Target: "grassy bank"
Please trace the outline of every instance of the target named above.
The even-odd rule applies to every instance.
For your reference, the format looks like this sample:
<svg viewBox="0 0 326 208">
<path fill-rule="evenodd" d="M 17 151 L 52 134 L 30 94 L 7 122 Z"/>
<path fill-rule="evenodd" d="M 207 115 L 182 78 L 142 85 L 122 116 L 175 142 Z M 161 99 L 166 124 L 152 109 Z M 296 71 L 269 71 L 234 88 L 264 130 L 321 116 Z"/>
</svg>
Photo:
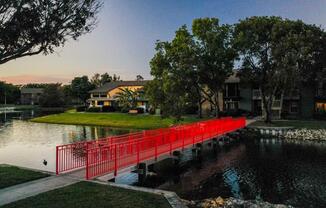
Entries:
<svg viewBox="0 0 326 208">
<path fill-rule="evenodd" d="M 32 122 L 46 123 L 61 124 L 88 125 L 108 126 L 111 127 L 120 128 L 143 129 L 154 129 L 156 128 L 167 127 L 174 124 L 174 119 L 170 118 L 161 119 L 161 117 L 153 115 L 132 115 L 124 113 L 83 113 L 65 112 L 65 113 L 50 115 L 42 117 L 31 119 Z M 194 118 L 187 117 L 180 123 L 186 123 L 195 121 L 198 119 Z"/>
<path fill-rule="evenodd" d="M 304 128 L 311 129 L 326 129 L 326 121 L 314 120 L 281 120 L 277 121 L 274 121 L 270 124 L 266 124 L 265 122 L 261 121 L 257 121 L 249 125 L 250 126 L 258 126 L 256 127 L 262 126 L 267 127 L 265 126 L 274 127 L 292 127 L 300 129 Z"/>
<path fill-rule="evenodd" d="M 39 208 L 43 207 L 52 208 L 70 207 L 89 208 L 98 208 L 102 207 L 123 208 L 169 208 L 170 206 L 163 196 L 140 192 L 132 191 L 124 189 L 87 182 L 79 182 L 79 183 L 44 193 L 3 206 L 5 208 L 17 208 L 21 207 L 32 208 Z"/>
<path fill-rule="evenodd" d="M 34 180 L 42 178 L 47 176 L 49 175 L 44 173 L 28 170 L 12 166 L 4 165 L 0 165 L 0 189 L 15 185 Z"/>
</svg>

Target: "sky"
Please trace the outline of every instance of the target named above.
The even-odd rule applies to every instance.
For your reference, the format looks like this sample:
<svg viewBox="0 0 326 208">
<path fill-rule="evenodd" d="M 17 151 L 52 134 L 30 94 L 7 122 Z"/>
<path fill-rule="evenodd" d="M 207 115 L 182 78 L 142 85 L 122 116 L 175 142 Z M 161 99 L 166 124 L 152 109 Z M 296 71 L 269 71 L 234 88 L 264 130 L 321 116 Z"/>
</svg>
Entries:
<svg viewBox="0 0 326 208">
<path fill-rule="evenodd" d="M 89 34 L 80 37 L 78 41 L 69 40 L 64 47 L 57 48 L 55 53 L 46 56 L 40 55 L 22 58 L 0 65 L 0 80 L 16 84 L 36 83 L 45 82 L 55 82 L 68 83 L 73 77 L 85 75 L 91 76 L 95 73 L 106 73 L 120 75 L 123 80 L 134 80 L 139 73 L 146 79 L 151 79 L 149 62 L 155 53 L 154 49 L 156 40 L 166 41 L 172 39 L 175 31 L 185 23 L 190 29 L 193 18 L 214 17 L 219 18 L 222 23 L 234 24 L 240 19 L 252 16 L 279 16 L 291 19 L 300 19 L 307 23 L 314 24 L 326 28 L 326 0 L 104 0 L 104 5 L 99 14 L 97 27 Z"/>
</svg>

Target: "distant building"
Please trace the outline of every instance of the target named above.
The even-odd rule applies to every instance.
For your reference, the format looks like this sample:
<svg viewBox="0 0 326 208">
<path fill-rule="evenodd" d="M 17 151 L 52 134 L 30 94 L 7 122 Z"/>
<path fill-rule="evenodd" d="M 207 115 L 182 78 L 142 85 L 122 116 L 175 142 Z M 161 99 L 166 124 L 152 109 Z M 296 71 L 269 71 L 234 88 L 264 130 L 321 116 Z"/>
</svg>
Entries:
<svg viewBox="0 0 326 208">
<path fill-rule="evenodd" d="M 117 94 L 122 91 L 120 90 L 123 89 L 127 88 L 130 90 L 135 91 L 139 91 L 143 94 L 144 85 L 148 82 L 146 81 L 116 81 L 114 82 L 109 82 L 98 88 L 93 90 L 89 91 L 90 95 L 90 99 L 88 99 L 89 105 L 92 107 L 112 106 L 116 106 L 118 105 L 118 101 Z M 148 107 L 148 100 L 147 100 L 143 98 L 139 98 L 137 102 L 137 107 L 141 107 L 145 109 L 145 111 Z"/>
<path fill-rule="evenodd" d="M 41 88 L 21 88 L 21 104 L 28 105 L 38 105 L 39 103 L 40 97 L 43 93 L 43 89 Z"/>
<path fill-rule="evenodd" d="M 326 80 L 324 83 L 320 83 L 317 89 L 306 87 L 303 89 L 297 89 L 285 92 L 282 100 L 280 96 L 273 101 L 272 108 L 272 117 L 275 119 L 284 118 L 288 119 L 295 118 L 313 118 L 314 113 L 322 111 L 326 112 Z M 255 87 L 243 85 L 235 73 L 226 80 L 223 92 L 219 93 L 219 109 L 226 112 L 242 110 L 246 111 L 258 116 L 264 116 L 263 106 L 261 94 L 259 89 Z M 208 102 L 203 103 L 203 113 L 210 112 L 210 107 Z"/>
</svg>

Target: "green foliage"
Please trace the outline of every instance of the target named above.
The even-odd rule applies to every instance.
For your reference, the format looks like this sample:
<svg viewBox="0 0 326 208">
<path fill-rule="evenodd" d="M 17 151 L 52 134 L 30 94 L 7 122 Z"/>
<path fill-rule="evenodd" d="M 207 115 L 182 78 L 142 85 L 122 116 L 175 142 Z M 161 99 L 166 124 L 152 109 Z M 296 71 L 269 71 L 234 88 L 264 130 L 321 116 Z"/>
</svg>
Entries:
<svg viewBox="0 0 326 208">
<path fill-rule="evenodd" d="M 252 17 L 241 21 L 235 25 L 234 39 L 235 37 L 234 46 L 240 56 L 242 65 L 239 71 L 239 75 L 242 82 L 246 82 L 254 86 L 258 86 L 261 92 L 264 109 L 266 116 L 266 122 L 271 122 L 271 109 L 273 101 L 277 95 L 283 95 L 286 90 L 288 91 L 303 84 L 307 86 L 308 84 L 312 85 L 316 82 L 316 78 L 321 74 L 325 64 L 325 57 L 326 53 L 325 46 L 325 32 L 320 28 L 313 25 L 308 25 L 300 21 L 293 21 L 276 17 Z"/>
<path fill-rule="evenodd" d="M 41 97 L 40 98 L 40 105 L 43 107 L 64 107 L 66 103 L 65 102 L 63 90 L 61 86 L 61 84 L 48 84 L 44 89 L 44 91 Z"/>
<path fill-rule="evenodd" d="M 233 37 L 232 36 L 232 27 L 229 25 L 220 25 L 218 19 L 214 18 L 204 18 L 200 19 L 194 19 L 192 29 L 197 45 L 197 53 L 199 82 L 207 88 L 203 92 L 206 96 L 207 99 L 215 110 L 215 115 L 218 116 L 219 108 L 219 103 L 218 98 L 219 94 L 223 89 L 225 81 L 233 72 L 234 61 L 238 55 L 232 46 Z"/>
<path fill-rule="evenodd" d="M 227 25 L 219 25 L 217 19 L 213 18 L 206 18 L 202 19 L 197 19 L 193 20 L 192 35 L 184 25 L 176 31 L 174 39 L 170 42 L 157 42 L 156 47 L 156 53 L 152 59 L 150 64 L 151 68 L 151 73 L 154 78 L 146 87 L 146 94 L 151 102 L 156 107 L 160 107 L 165 115 L 170 115 L 178 118 L 184 113 L 186 106 L 191 106 L 198 105 L 198 112 L 201 112 L 201 105 L 207 99 L 215 109 L 216 115 L 218 111 L 218 92 L 223 89 L 224 82 L 232 73 L 233 65 L 236 54 L 232 47 L 231 27 Z"/>
<path fill-rule="evenodd" d="M 99 87 L 103 85 L 108 82 L 115 81 L 120 81 L 120 76 L 119 76 L 115 74 L 112 76 L 107 73 L 101 74 L 97 73 L 95 74 L 94 74 L 90 81 L 95 87 Z"/>
<path fill-rule="evenodd" d="M 0 103 L 2 104 L 6 102 L 8 104 L 15 104 L 18 102 L 19 102 L 20 95 L 20 91 L 18 87 L 14 85 L 5 83 L 5 82 L 0 81 Z"/>
<path fill-rule="evenodd" d="M 41 0 L 25 1 L 27 0 L 11 1 L 6 0 L 0 2 L 0 55 L 0 64 L 22 57 L 34 55 L 42 53 L 45 54 L 53 53 L 55 47 L 63 46 L 66 42 L 70 38 L 75 40 L 82 35 L 91 31 L 94 27 L 96 23 L 96 16 L 102 4 L 97 0 L 67 0 L 63 1 L 53 0 Z"/>
<path fill-rule="evenodd" d="M 137 99 L 138 101 L 140 97 L 140 93 L 138 91 L 134 91 L 127 88 L 120 88 L 121 91 L 117 93 L 117 97 L 119 105 L 122 109 L 121 110 L 125 112 L 127 112 L 131 109 L 135 109 L 137 106 Z"/>
<path fill-rule="evenodd" d="M 76 77 L 72 80 L 71 85 L 71 94 L 76 97 L 80 99 L 85 103 L 86 103 L 86 101 L 89 97 L 89 91 L 95 88 L 95 87 L 89 80 L 87 76 L 84 76 L 80 77 Z"/>
<path fill-rule="evenodd" d="M 87 109 L 87 112 L 101 112 L 101 107 L 91 107 Z"/>
</svg>

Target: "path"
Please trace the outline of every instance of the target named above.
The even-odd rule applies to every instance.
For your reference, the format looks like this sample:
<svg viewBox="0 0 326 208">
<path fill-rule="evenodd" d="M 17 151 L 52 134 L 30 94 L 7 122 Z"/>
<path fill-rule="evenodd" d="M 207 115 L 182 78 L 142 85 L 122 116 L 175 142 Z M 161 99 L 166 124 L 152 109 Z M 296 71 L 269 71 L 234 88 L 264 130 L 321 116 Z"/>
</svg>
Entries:
<svg viewBox="0 0 326 208">
<path fill-rule="evenodd" d="M 51 176 L 37 180 L 13 186 L 6 188 L 0 190 L 0 206 L 29 197 L 34 196 L 41 193 L 49 191 L 66 186 L 76 183 L 80 181 L 81 180 L 76 177 L 72 177 L 67 175 L 63 175 L 59 176 Z"/>
</svg>

